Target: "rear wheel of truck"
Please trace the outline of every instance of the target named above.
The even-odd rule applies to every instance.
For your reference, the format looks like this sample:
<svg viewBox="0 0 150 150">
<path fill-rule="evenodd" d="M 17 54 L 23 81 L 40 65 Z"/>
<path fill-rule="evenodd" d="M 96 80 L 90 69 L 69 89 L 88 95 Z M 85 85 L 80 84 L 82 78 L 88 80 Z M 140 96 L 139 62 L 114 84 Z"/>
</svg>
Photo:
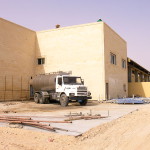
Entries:
<svg viewBox="0 0 150 150">
<path fill-rule="evenodd" d="M 62 94 L 60 97 L 60 102 L 61 106 L 66 107 L 68 105 L 69 101 L 68 96 L 67 98 L 66 94 Z"/>
<path fill-rule="evenodd" d="M 50 103 L 50 102 L 49 98 L 45 98 L 45 102 L 43 103 L 48 104 Z"/>
<path fill-rule="evenodd" d="M 34 94 L 34 99 L 35 103 L 39 103 L 39 94 L 37 93 Z"/>
<path fill-rule="evenodd" d="M 86 99 L 82 100 L 81 102 L 79 102 L 81 106 L 85 106 L 86 105 L 88 100 Z"/>
<path fill-rule="evenodd" d="M 45 97 L 42 97 L 44 96 L 40 94 L 39 97 L 39 102 L 40 104 L 44 104 L 45 102 Z"/>
</svg>

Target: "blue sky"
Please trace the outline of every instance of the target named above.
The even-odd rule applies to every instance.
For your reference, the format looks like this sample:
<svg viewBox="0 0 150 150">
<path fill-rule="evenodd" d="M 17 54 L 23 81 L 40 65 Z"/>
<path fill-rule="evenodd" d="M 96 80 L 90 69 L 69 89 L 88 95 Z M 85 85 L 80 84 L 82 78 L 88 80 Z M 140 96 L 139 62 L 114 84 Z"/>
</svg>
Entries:
<svg viewBox="0 0 150 150">
<path fill-rule="evenodd" d="M 50 29 L 55 28 L 55 24 L 60 24 L 62 27 L 74 25 L 90 23 L 95 22 L 100 18 L 105 22 L 118 33 L 121 37 L 127 41 L 128 53 L 128 57 L 134 60 L 141 65 L 149 70 L 150 70 L 150 26 L 150 0 L 0 0 L 0 17 L 26 27 L 33 30 L 37 31 Z"/>
</svg>

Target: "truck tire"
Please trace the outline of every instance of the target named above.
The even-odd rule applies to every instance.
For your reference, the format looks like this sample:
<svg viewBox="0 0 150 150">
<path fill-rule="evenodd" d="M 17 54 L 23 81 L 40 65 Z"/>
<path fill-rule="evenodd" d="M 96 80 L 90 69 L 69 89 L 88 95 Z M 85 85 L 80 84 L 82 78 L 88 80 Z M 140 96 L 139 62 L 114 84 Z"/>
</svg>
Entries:
<svg viewBox="0 0 150 150">
<path fill-rule="evenodd" d="M 50 102 L 49 98 L 45 98 L 45 102 L 43 103 L 48 104 L 50 103 Z"/>
<path fill-rule="evenodd" d="M 82 102 L 79 102 L 81 106 L 85 106 L 86 105 L 88 100 L 87 99 L 83 99 L 85 100 L 82 100 Z"/>
<path fill-rule="evenodd" d="M 39 103 L 39 93 L 35 93 L 34 95 L 34 99 L 35 103 Z"/>
<path fill-rule="evenodd" d="M 66 107 L 68 105 L 69 101 L 68 96 L 67 98 L 66 94 L 62 94 L 60 97 L 60 105 L 64 107 Z"/>
<path fill-rule="evenodd" d="M 44 99 L 43 95 L 39 94 L 39 102 L 40 104 L 44 104 L 45 102 L 45 97 Z"/>
</svg>

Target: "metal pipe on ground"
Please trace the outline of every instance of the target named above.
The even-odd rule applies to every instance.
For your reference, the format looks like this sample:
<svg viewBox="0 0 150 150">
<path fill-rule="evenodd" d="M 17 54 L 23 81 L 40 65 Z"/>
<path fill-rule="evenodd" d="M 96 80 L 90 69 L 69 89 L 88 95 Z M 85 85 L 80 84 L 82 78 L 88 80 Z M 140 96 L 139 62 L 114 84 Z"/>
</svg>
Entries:
<svg viewBox="0 0 150 150">
<path fill-rule="evenodd" d="M 81 116 L 79 117 L 69 117 L 71 118 L 64 120 L 67 121 L 78 120 L 85 119 L 85 120 L 98 119 L 107 118 L 109 116 Z"/>
<path fill-rule="evenodd" d="M 0 122 L 2 122 L 12 124 L 20 124 L 34 127 L 38 128 L 43 129 L 54 131 L 57 130 L 68 131 L 68 130 L 60 128 L 54 127 L 52 127 L 48 124 L 43 124 L 36 122 L 38 121 L 32 120 L 27 120 L 12 118 L 6 118 L 8 119 L 4 118 L 0 118 Z"/>
<path fill-rule="evenodd" d="M 0 119 L 4 119 L 2 118 L 7 119 L 18 119 L 22 120 L 20 119 L 27 120 L 31 120 L 31 118 L 30 117 L 26 118 L 28 117 L 24 118 L 12 117 L 7 116 L 9 117 L 5 116 L 0 116 Z"/>
<path fill-rule="evenodd" d="M 49 125 L 37 123 L 26 122 L 14 121 L 13 121 L 9 121 L 8 123 L 14 124 L 18 123 L 16 124 L 21 124 L 31 126 L 39 127 L 44 129 L 53 130 L 53 131 L 58 130 L 67 131 L 69 130 L 55 127 L 48 126 L 50 125 L 48 124 Z"/>
<path fill-rule="evenodd" d="M 28 126 L 36 127 L 37 128 L 44 129 L 52 131 L 55 131 L 54 127 L 48 126 L 47 124 L 47 127 L 44 123 L 44 125 L 39 123 L 40 124 L 36 123 L 27 122 L 15 121 L 8 121 L 9 124 L 20 124 Z"/>
<path fill-rule="evenodd" d="M 73 123 L 70 121 L 55 121 L 41 120 L 33 120 L 30 118 L 24 118 L 10 117 L 4 117 L 0 116 L 0 120 L 21 120 L 35 122 L 42 122 L 55 123 Z"/>
</svg>

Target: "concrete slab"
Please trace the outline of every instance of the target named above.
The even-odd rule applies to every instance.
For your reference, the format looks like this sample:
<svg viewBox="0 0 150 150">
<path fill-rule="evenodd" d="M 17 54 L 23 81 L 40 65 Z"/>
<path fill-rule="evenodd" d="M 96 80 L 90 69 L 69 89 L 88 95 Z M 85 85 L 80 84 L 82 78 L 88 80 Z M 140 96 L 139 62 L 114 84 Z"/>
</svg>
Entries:
<svg viewBox="0 0 150 150">
<path fill-rule="evenodd" d="M 50 125 L 56 127 L 69 130 L 68 132 L 64 131 L 57 130 L 56 133 L 70 135 L 76 136 L 80 135 L 85 132 L 92 128 L 97 126 L 111 121 L 136 110 L 139 109 L 145 105 L 145 104 L 124 105 L 114 104 L 99 104 L 99 105 L 88 107 L 81 108 L 70 110 L 72 109 L 67 110 L 63 109 L 65 110 L 50 112 L 34 112 L 18 113 L 14 114 L 14 113 L 5 114 L 11 116 L 28 116 L 35 120 L 45 120 L 62 121 L 68 118 L 68 117 L 65 116 L 70 113 L 78 113 L 82 112 L 84 114 L 89 114 L 92 110 L 92 114 L 95 115 L 96 114 L 100 114 L 103 116 L 108 116 L 110 117 L 101 119 L 85 120 L 74 120 L 71 124 L 67 123 L 50 123 Z M 35 131 L 50 132 L 48 131 L 39 129 L 32 127 L 27 126 L 23 126 L 24 129 L 35 130 Z M 0 123 L 0 126 L 4 126 L 9 125 L 2 123 Z"/>
</svg>

